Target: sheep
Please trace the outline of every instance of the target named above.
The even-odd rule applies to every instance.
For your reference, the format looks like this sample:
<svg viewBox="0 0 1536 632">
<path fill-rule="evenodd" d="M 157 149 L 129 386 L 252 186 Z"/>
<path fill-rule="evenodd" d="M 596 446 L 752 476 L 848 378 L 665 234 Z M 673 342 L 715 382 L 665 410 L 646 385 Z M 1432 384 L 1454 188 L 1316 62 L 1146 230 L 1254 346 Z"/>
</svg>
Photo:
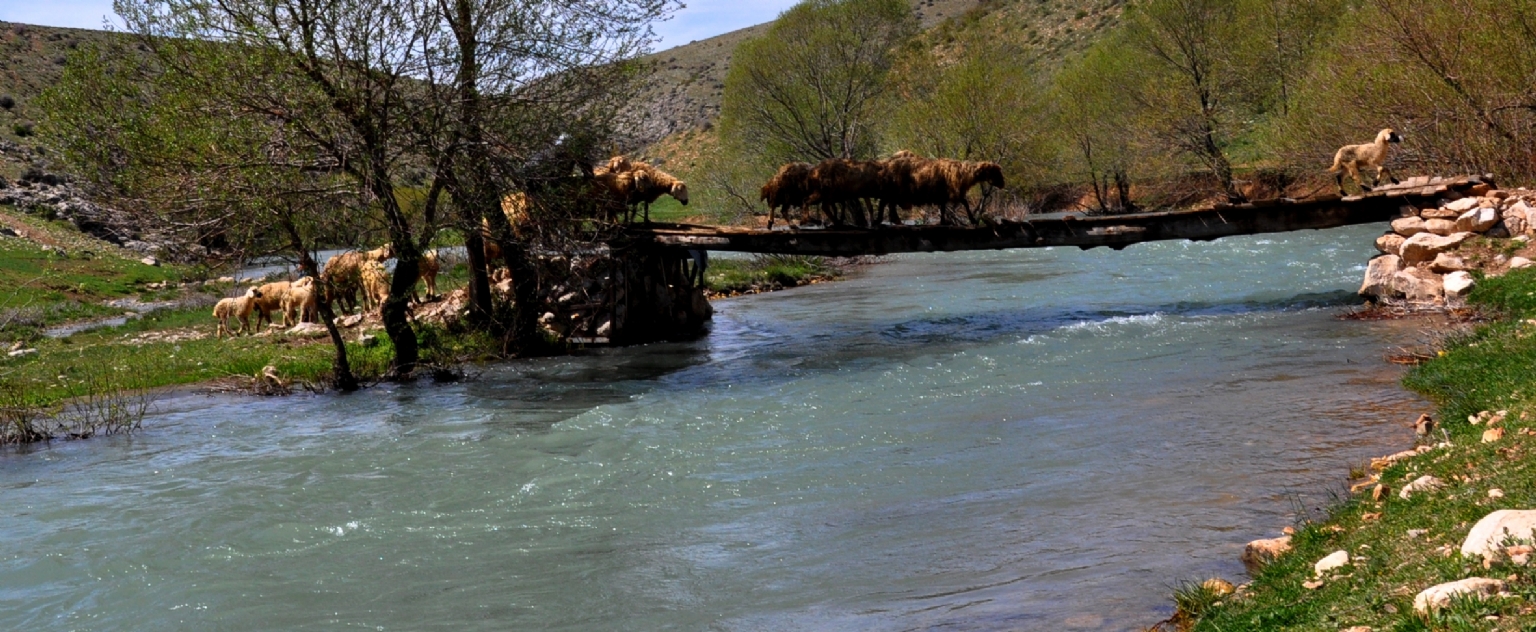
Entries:
<svg viewBox="0 0 1536 632">
<path fill-rule="evenodd" d="M 768 228 L 773 229 L 773 216 L 775 209 L 783 208 L 786 221 L 791 207 L 801 208 L 803 216 L 807 198 L 811 195 L 810 181 L 813 165 L 801 161 L 784 165 L 778 171 L 760 190 L 760 199 L 769 205 Z"/>
<path fill-rule="evenodd" d="M 810 177 L 810 194 L 805 201 L 809 204 L 822 204 L 824 211 L 842 204 L 855 210 L 855 223 L 862 226 L 869 226 L 862 200 L 881 197 L 881 178 L 885 166 L 882 162 L 841 159 L 828 159 L 813 167 Z M 843 224 L 842 215 L 828 213 L 834 224 Z"/>
<path fill-rule="evenodd" d="M 261 295 L 254 304 L 257 315 L 257 325 L 261 326 L 264 322 L 269 325 L 273 322 L 271 313 L 283 313 L 283 327 L 289 327 L 293 324 L 287 311 L 287 307 L 293 284 L 287 281 L 280 281 L 266 284 L 259 287 Z"/>
<path fill-rule="evenodd" d="M 643 208 L 644 222 L 649 223 L 649 206 L 663 195 L 670 195 L 686 206 L 689 202 L 689 193 L 685 182 L 647 163 L 640 161 L 632 161 L 622 156 L 615 156 L 608 161 L 607 165 L 594 169 L 594 178 L 597 185 L 595 194 L 606 202 L 603 206 L 607 216 L 620 206 L 631 211 L 637 206 Z M 626 221 L 632 221 L 633 212 L 626 214 Z"/>
<path fill-rule="evenodd" d="M 289 291 L 282 304 L 285 326 L 291 319 L 297 322 L 318 322 L 318 313 L 317 296 L 313 277 L 305 277 L 290 285 Z"/>
<path fill-rule="evenodd" d="M 940 224 L 950 225 L 955 223 L 950 207 L 956 205 L 963 207 L 972 223 L 977 223 L 978 219 L 968 199 L 968 192 L 978 184 L 1001 188 L 1005 186 L 1004 176 L 1000 165 L 990 162 L 972 162 L 941 158 L 922 161 L 912 172 L 911 190 L 907 191 L 903 203 L 914 206 L 937 205 L 940 209 Z"/>
<path fill-rule="evenodd" d="M 372 260 L 363 262 L 359 270 L 365 303 L 365 309 L 371 311 L 381 308 L 389 295 L 389 280 L 382 264 Z"/>
<path fill-rule="evenodd" d="M 418 273 L 418 279 L 424 282 L 427 291 L 426 299 L 430 300 L 437 295 L 436 279 L 440 271 L 440 260 L 436 249 L 425 252 L 419 262 Z M 417 298 L 418 302 L 423 302 L 419 297 L 415 297 L 413 292 L 413 298 Z"/>
<path fill-rule="evenodd" d="M 1391 128 L 1380 130 L 1373 143 L 1346 145 L 1338 150 L 1332 165 L 1327 171 L 1335 174 L 1341 197 L 1346 194 L 1343 181 L 1345 174 L 1351 176 L 1363 192 L 1369 192 L 1379 185 L 1382 175 L 1387 174 L 1392 184 L 1399 184 L 1398 180 L 1389 173 L 1385 165 L 1388 155 L 1389 144 L 1402 142 L 1401 136 Z M 1376 171 L 1372 186 L 1365 186 L 1361 180 L 1359 170 L 1368 167 L 1374 167 Z"/>
<path fill-rule="evenodd" d="M 334 256 L 327 261 L 321 274 L 321 279 L 332 302 L 342 307 L 344 311 L 350 312 L 357 308 L 357 295 L 361 288 L 360 266 L 368 258 L 363 252 L 347 251 Z"/>
<path fill-rule="evenodd" d="M 241 326 L 238 333 L 251 333 L 255 331 L 250 322 L 250 316 L 256 301 L 263 296 L 258 288 L 250 288 L 241 297 L 221 299 L 214 307 L 213 316 L 218 320 L 217 337 L 221 338 L 227 334 L 232 336 L 237 334 L 228 328 L 228 321 L 232 317 L 239 321 Z"/>
<path fill-rule="evenodd" d="M 649 224 L 649 206 L 663 195 L 669 195 L 686 207 L 689 203 L 689 193 L 685 182 L 646 163 L 636 163 L 631 172 L 636 174 L 636 202 L 644 208 L 644 222 Z"/>
</svg>

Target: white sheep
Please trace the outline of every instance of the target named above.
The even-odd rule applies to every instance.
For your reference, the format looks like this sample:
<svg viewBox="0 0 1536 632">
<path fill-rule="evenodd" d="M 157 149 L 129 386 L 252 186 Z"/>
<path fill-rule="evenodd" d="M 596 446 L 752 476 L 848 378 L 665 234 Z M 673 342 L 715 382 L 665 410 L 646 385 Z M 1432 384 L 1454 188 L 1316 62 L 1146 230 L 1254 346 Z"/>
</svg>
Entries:
<svg viewBox="0 0 1536 632">
<path fill-rule="evenodd" d="M 213 311 L 213 315 L 218 321 L 217 337 L 221 338 L 227 334 L 233 336 L 236 332 L 231 332 L 228 326 L 228 320 L 232 317 L 240 322 L 240 328 L 239 333 L 251 333 L 255 331 L 250 322 L 250 317 L 258 299 L 263 296 L 258 288 L 251 288 L 243 295 L 236 298 L 224 298 L 217 303 Z"/>
<path fill-rule="evenodd" d="M 1365 192 L 1371 191 L 1373 187 L 1379 185 L 1382 175 L 1387 174 L 1393 184 L 1399 184 L 1398 180 L 1389 173 L 1385 166 L 1388 155 L 1389 144 L 1402 142 L 1401 136 L 1391 128 L 1380 130 L 1373 143 L 1349 145 L 1340 148 L 1336 154 L 1333 164 L 1328 171 L 1335 174 L 1341 197 L 1345 194 L 1343 179 L 1346 173 L 1352 177 L 1358 186 Z M 1375 168 L 1376 172 L 1372 186 L 1367 186 L 1362 183 L 1359 170 L 1366 167 Z"/>
</svg>

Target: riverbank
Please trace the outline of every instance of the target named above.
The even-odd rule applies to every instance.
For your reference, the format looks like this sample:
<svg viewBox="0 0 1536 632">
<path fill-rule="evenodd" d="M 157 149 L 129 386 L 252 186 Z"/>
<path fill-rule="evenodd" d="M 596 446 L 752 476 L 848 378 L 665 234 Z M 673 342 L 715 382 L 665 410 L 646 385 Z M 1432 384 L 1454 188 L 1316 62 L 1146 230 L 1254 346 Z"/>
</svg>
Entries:
<svg viewBox="0 0 1536 632">
<path fill-rule="evenodd" d="M 1438 346 L 1403 382 L 1437 406 L 1428 421 L 1421 420 L 1418 448 L 1356 467 L 1353 490 L 1322 519 L 1299 522 L 1273 540 L 1251 543 L 1248 555 L 1258 568 L 1251 582 L 1229 595 L 1221 583 L 1188 586 L 1176 596 L 1180 612 L 1166 627 L 1189 630 L 1280 629 L 1309 630 L 1527 630 L 1536 627 L 1536 568 L 1529 567 L 1533 534 L 1514 529 L 1510 541 L 1495 543 L 1487 557 L 1478 551 L 1486 537 L 1472 534 L 1493 511 L 1536 508 L 1536 350 L 1536 269 L 1528 269 L 1526 228 L 1504 219 L 1522 229 L 1479 236 L 1462 235 L 1440 252 L 1419 254 L 1417 263 L 1437 262 L 1441 269 L 1397 268 L 1396 283 L 1373 284 L 1371 272 L 1361 293 L 1379 292 L 1383 298 L 1419 303 L 1419 308 L 1465 308 L 1477 315 L 1476 323 L 1457 329 L 1437 328 Z M 1383 251 L 1371 268 L 1399 267 L 1398 255 Z M 1439 292 L 1422 279 L 1446 273 Z M 1420 229 L 1414 222 L 1400 222 L 1398 231 Z M 1440 237 L 1425 232 L 1424 243 Z M 1466 287 L 1452 273 L 1471 281 Z M 1269 553 L 1284 551 L 1269 562 Z"/>
</svg>

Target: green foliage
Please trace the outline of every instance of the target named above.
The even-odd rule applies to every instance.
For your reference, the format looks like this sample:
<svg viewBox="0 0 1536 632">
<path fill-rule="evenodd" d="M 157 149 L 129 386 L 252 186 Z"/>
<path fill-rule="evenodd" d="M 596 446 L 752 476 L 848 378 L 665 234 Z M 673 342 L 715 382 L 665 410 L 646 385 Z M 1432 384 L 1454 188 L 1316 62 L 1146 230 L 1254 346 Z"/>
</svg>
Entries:
<svg viewBox="0 0 1536 632">
<path fill-rule="evenodd" d="M 721 294 L 736 294 L 768 289 L 776 285 L 781 288 L 798 286 L 817 281 L 833 279 L 840 275 L 839 269 L 824 258 L 786 255 L 759 255 L 749 259 L 718 259 L 711 261 L 705 276 L 705 286 L 709 291 Z"/>
</svg>

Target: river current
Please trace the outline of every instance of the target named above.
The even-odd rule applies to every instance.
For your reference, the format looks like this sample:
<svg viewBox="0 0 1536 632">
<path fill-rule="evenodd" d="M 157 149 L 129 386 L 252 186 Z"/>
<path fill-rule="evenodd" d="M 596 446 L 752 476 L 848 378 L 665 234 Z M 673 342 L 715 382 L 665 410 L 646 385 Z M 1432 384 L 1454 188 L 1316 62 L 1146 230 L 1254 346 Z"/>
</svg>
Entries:
<svg viewBox="0 0 1536 632">
<path fill-rule="evenodd" d="M 713 332 L 704 340 L 494 366 L 465 384 L 381 386 L 356 395 L 255 399 L 182 394 L 165 400 L 140 434 L 0 453 L 0 630 L 73 630 L 1125 630 L 1140 629 L 1168 615 L 1172 586 L 1217 575 L 1242 582 L 1241 546 L 1331 502 L 1351 464 L 1410 445 L 1408 421 L 1426 406 L 1397 385 L 1402 373 L 1382 356 L 1412 333 L 1401 324 L 1342 321 L 1379 226 L 1192 243 L 1146 243 L 1121 252 L 1054 250 L 900 256 L 835 283 L 718 302 Z"/>
</svg>

